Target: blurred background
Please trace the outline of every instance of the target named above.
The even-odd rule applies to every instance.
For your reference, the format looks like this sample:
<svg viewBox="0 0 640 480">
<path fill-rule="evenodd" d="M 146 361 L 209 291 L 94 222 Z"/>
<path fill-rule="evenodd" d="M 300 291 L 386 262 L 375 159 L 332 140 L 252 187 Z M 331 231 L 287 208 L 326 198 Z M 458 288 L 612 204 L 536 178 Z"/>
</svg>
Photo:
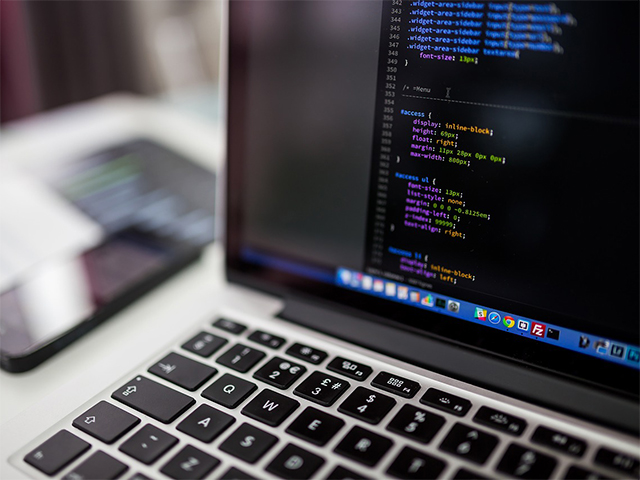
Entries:
<svg viewBox="0 0 640 480">
<path fill-rule="evenodd" d="M 68 104 L 88 100 L 113 92 L 126 92 L 168 99 L 206 115 L 214 115 L 217 108 L 216 95 L 219 71 L 220 23 L 220 2 L 207 0 L 0 0 L 0 120 L 2 124 Z"/>
<path fill-rule="evenodd" d="M 221 118 L 219 89 L 222 3 L 214 0 L 0 0 L 0 367 L 12 371 L 28 370 L 206 253 L 220 231 L 220 204 L 215 174 L 224 159 L 224 124 Z"/>
</svg>

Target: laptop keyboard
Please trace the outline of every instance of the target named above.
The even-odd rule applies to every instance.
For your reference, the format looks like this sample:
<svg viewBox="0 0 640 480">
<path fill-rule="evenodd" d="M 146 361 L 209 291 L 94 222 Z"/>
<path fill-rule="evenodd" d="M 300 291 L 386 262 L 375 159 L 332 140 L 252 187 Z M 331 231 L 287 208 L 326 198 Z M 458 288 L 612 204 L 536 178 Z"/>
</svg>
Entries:
<svg viewBox="0 0 640 480">
<path fill-rule="evenodd" d="M 147 479 L 152 478 L 197 479 L 206 477 L 232 479 L 275 477 L 289 479 L 323 478 L 346 479 L 391 477 L 404 479 L 513 477 L 518 478 L 602 478 L 639 476 L 638 444 L 612 433 L 613 445 L 603 444 L 604 435 L 591 433 L 588 425 L 552 414 L 547 418 L 489 395 L 485 399 L 475 391 L 466 395 L 434 378 L 422 377 L 372 358 L 368 365 L 361 354 L 331 345 L 313 345 L 313 340 L 281 336 L 222 317 L 118 386 L 77 414 L 59 423 L 48 435 L 21 450 L 20 457 L 30 475 L 58 476 L 70 480 L 97 478 Z"/>
</svg>

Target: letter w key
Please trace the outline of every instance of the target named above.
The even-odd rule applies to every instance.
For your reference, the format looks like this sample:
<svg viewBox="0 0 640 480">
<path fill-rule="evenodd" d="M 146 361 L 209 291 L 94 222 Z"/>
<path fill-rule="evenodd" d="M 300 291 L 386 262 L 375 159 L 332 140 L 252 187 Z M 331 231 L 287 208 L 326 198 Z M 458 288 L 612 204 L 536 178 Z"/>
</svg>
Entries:
<svg viewBox="0 0 640 480">
<path fill-rule="evenodd" d="M 266 389 L 261 392 L 242 410 L 242 414 L 271 426 L 279 426 L 300 404 L 296 400 L 289 398 L 270 390 Z"/>
</svg>

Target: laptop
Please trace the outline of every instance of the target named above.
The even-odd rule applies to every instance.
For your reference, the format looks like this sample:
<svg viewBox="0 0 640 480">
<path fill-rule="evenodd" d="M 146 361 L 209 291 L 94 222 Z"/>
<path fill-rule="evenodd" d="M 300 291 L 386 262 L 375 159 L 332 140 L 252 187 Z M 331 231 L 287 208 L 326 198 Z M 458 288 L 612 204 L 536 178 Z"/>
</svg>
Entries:
<svg viewBox="0 0 640 480">
<path fill-rule="evenodd" d="M 89 478 L 639 478 L 638 173 L 638 2 L 487 3 L 407 1 L 231 1 L 229 3 L 226 271 L 226 304 L 202 317 L 176 317 L 186 331 L 157 345 L 157 353 L 133 369 L 123 360 L 119 380 L 102 385 L 99 395 L 75 395 L 62 409 L 56 398 L 43 405 L 64 413 L 44 427 L 26 417 L 2 432 L 5 448 L 10 438 L 22 438 L 2 460 L 3 478 Z"/>
</svg>

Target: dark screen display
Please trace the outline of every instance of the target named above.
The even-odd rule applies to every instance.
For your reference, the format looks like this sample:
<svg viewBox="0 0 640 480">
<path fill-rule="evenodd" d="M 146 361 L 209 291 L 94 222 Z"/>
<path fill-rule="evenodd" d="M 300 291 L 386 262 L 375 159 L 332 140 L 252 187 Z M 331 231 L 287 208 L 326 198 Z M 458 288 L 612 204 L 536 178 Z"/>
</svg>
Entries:
<svg viewBox="0 0 640 480">
<path fill-rule="evenodd" d="M 291 291 L 304 291 L 382 313 L 428 332 L 489 348 L 491 332 L 475 343 L 476 330 L 462 325 L 443 327 L 432 316 L 401 306 L 382 307 L 379 300 L 333 292 L 295 275 L 287 277 L 277 263 L 257 265 L 258 254 L 310 266 L 331 276 L 341 266 L 537 319 L 638 344 L 638 4 L 633 2 L 563 2 L 530 4 L 392 1 L 386 2 L 238 2 L 231 7 L 230 145 L 231 179 L 243 182 L 231 196 L 232 209 L 229 221 L 230 265 L 279 282 Z M 534 348 L 522 355 L 527 363 L 544 364 L 550 352 Z"/>
<path fill-rule="evenodd" d="M 637 333 L 638 305 L 638 68 L 630 68 L 629 60 L 638 58 L 636 4 L 591 2 L 517 4 L 464 2 L 452 3 L 417 2 L 391 2 L 383 7 L 373 166 L 369 199 L 366 267 L 370 273 L 394 274 L 412 284 L 494 304 L 508 302 L 511 308 L 525 309 L 545 318 L 549 312 L 579 320 L 572 326 L 588 330 L 608 318 L 616 298 L 634 299 L 621 305 L 615 327 Z"/>
</svg>

